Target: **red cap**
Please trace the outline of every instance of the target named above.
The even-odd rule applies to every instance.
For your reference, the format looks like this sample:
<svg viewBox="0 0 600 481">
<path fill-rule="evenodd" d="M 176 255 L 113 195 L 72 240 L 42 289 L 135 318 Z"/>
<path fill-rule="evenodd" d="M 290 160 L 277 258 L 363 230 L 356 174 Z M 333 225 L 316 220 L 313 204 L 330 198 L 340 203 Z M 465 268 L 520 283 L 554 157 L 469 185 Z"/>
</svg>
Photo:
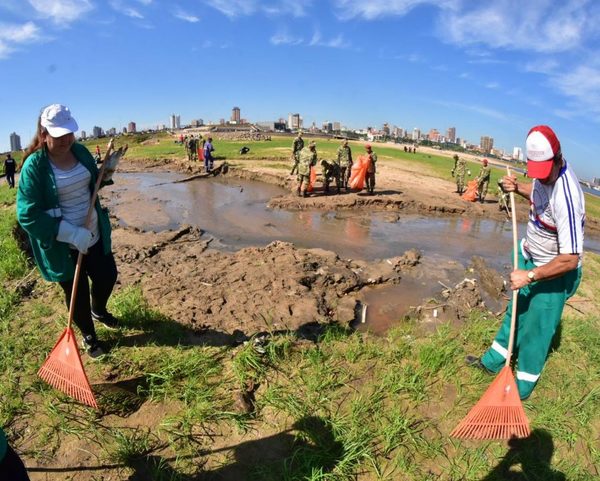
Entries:
<svg viewBox="0 0 600 481">
<path fill-rule="evenodd" d="M 529 132 L 526 140 L 527 172 L 528 177 L 540 179 L 545 179 L 550 175 L 555 157 L 561 152 L 561 148 L 559 140 L 553 130 L 549 126 L 541 125 L 532 128 Z"/>
<path fill-rule="evenodd" d="M 371 144 L 366 144 L 365 147 L 366 150 L 371 150 Z"/>
<path fill-rule="evenodd" d="M 488 159 L 484 158 L 482 161 L 483 164 L 486 165 L 488 164 Z"/>
</svg>

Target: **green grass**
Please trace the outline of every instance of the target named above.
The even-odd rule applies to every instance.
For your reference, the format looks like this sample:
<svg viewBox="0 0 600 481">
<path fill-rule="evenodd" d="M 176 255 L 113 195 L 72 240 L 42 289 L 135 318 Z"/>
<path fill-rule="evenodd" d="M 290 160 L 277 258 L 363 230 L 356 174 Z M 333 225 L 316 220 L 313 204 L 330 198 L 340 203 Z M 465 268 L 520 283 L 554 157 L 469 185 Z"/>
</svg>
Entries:
<svg viewBox="0 0 600 481">
<path fill-rule="evenodd" d="M 14 197 L 0 186 L 0 198 L 9 197 L 0 211 L 0 279 L 2 283 L 0 302 L 0 422 L 30 466 L 63 467 L 67 450 L 94 453 L 95 478 L 192 480 L 207 474 L 228 476 L 240 469 L 254 480 L 487 480 L 504 480 L 509 469 L 522 479 L 541 480 L 564 479 L 585 481 L 597 479 L 600 456 L 597 441 L 600 430 L 600 317 L 596 298 L 600 283 L 600 257 L 586 253 L 584 279 L 578 295 L 587 314 L 566 308 L 560 347 L 550 355 L 544 374 L 531 400 L 524 404 L 535 434 L 512 450 L 500 442 L 476 443 L 449 439 L 448 434 L 488 388 L 492 378 L 462 365 L 466 353 L 480 353 L 487 348 L 501 320 L 475 309 L 466 323 L 440 325 L 435 332 L 424 334 L 417 320 L 405 320 L 383 338 L 329 325 L 316 342 L 300 341 L 291 336 L 270 334 L 264 353 L 257 352 L 251 339 L 245 346 L 204 346 L 197 334 L 148 305 L 139 286 L 121 286 L 111 299 L 110 309 L 124 321 L 119 331 L 99 331 L 113 348 L 103 363 L 85 363 L 103 409 L 98 411 L 79 405 L 37 379 L 35 374 L 65 324 L 65 309 L 60 291 L 33 274 L 37 286 L 29 298 L 13 287 L 30 272 L 11 235 L 14 224 Z M 254 411 L 242 413 L 236 406 L 236 396 L 249 386 L 254 388 Z M 47 473 L 53 479 L 68 479 L 78 472 L 75 466 L 73 471 Z"/>
</svg>

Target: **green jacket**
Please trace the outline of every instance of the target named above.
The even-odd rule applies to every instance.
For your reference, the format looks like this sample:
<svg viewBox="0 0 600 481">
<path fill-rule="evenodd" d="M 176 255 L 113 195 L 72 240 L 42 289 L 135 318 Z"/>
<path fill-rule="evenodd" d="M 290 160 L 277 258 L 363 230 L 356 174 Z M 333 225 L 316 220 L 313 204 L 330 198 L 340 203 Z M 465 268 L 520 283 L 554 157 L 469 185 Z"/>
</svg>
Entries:
<svg viewBox="0 0 600 481">
<path fill-rule="evenodd" d="M 71 280 L 74 275 L 74 267 L 70 254 L 70 245 L 57 240 L 59 225 L 62 219 L 55 178 L 45 149 L 40 149 L 29 156 L 23 166 L 20 176 L 17 195 L 17 218 L 22 227 L 28 234 L 36 263 L 44 279 L 55 282 Z M 99 173 L 92 156 L 85 146 L 75 143 L 71 149 L 78 161 L 91 172 L 90 186 L 90 197 L 93 191 Z M 109 254 L 111 250 L 111 229 L 108 211 L 102 208 L 97 198 L 95 205 L 98 218 L 99 229 L 105 254 Z"/>
</svg>

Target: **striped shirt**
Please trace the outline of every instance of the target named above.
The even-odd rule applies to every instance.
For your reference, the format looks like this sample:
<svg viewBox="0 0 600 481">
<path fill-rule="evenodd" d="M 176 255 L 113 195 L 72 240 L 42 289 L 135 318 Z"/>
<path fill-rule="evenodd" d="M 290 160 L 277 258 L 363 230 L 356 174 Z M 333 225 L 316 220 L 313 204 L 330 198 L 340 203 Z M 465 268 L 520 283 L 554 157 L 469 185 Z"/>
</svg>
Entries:
<svg viewBox="0 0 600 481">
<path fill-rule="evenodd" d="M 530 212 L 526 238 L 523 245 L 525 253 L 529 255 L 537 266 L 545 265 L 560 254 L 579 254 L 581 263 L 581 257 L 583 250 L 585 211 L 585 202 L 583 193 L 578 180 L 573 171 L 565 162 L 554 185 L 546 185 L 534 179 L 530 200 Z"/>
<path fill-rule="evenodd" d="M 50 163 L 55 177 L 58 192 L 59 204 L 63 219 L 73 225 L 80 227 L 84 227 L 85 222 L 91 199 L 89 184 L 91 179 L 91 174 L 79 161 L 75 166 L 68 170 L 63 170 Z M 99 238 L 99 233 L 97 212 L 93 208 L 91 220 L 91 230 L 93 237 L 90 246 L 95 245 Z"/>
</svg>

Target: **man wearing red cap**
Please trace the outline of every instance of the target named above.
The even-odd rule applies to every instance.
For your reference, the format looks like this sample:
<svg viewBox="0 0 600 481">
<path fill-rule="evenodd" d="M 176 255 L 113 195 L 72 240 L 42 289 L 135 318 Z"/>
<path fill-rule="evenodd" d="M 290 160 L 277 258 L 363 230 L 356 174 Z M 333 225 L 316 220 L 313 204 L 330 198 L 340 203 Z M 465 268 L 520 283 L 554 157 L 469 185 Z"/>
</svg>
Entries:
<svg viewBox="0 0 600 481">
<path fill-rule="evenodd" d="M 482 162 L 482 167 L 480 172 L 477 178 L 477 185 L 478 195 L 480 203 L 484 203 L 485 198 L 487 194 L 491 172 L 491 168 L 488 164 L 488 160 L 484 158 Z"/>
<path fill-rule="evenodd" d="M 529 398 L 542 372 L 555 333 L 559 325 L 565 303 L 575 293 L 581 278 L 585 213 L 585 201 L 577 177 L 562 155 L 560 143 L 556 135 L 549 126 L 534 126 L 528 134 L 526 144 L 528 176 L 534 179 L 532 184 L 519 183 L 516 176 L 504 176 L 503 181 L 503 190 L 517 193 L 530 201 L 530 212 L 526 236 L 520 243 L 518 268 L 510 274 L 511 289 L 519 289 L 517 304 L 518 315 L 515 350 L 518 354 L 516 377 L 521 399 Z M 468 355 L 467 362 L 495 373 L 503 367 L 506 359 L 512 307 L 512 301 L 508 306 L 504 320 L 491 347 L 480 360 Z"/>
</svg>

